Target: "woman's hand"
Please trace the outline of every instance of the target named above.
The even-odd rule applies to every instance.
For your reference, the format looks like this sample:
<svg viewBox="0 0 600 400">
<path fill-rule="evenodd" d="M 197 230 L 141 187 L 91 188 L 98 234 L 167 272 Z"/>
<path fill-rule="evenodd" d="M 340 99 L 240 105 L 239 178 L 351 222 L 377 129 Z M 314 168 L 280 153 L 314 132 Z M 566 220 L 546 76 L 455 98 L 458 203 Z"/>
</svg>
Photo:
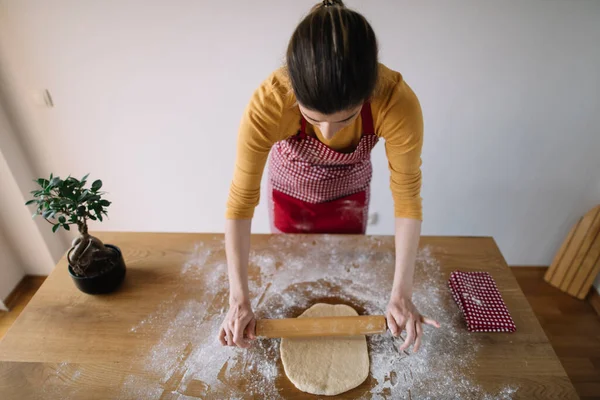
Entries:
<svg viewBox="0 0 600 400">
<path fill-rule="evenodd" d="M 219 334 L 219 339 L 222 345 L 227 346 L 237 346 L 241 348 L 249 348 L 252 340 L 256 339 L 255 334 L 255 328 L 256 320 L 249 302 L 233 303 L 230 302 L 230 307 L 225 319 L 221 326 Z"/>
<path fill-rule="evenodd" d="M 400 346 L 399 351 L 407 350 L 410 345 L 414 343 L 413 351 L 417 352 L 420 347 L 423 334 L 422 324 L 424 323 L 439 328 L 439 323 L 431 319 L 423 317 L 416 308 L 412 302 L 411 297 L 398 292 L 393 291 L 388 306 L 386 315 L 388 327 L 394 336 L 399 336 L 402 330 L 406 329 L 407 335 L 404 343 Z"/>
</svg>

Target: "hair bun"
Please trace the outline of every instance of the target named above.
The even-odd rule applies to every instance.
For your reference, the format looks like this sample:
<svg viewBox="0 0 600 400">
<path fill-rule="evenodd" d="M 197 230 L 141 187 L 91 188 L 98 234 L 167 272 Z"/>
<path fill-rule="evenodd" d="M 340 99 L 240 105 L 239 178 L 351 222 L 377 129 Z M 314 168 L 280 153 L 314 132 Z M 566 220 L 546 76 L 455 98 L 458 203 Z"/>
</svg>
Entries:
<svg viewBox="0 0 600 400">
<path fill-rule="evenodd" d="M 323 0 L 322 5 L 322 7 L 338 6 L 344 8 L 345 6 L 342 0 Z"/>
<path fill-rule="evenodd" d="M 311 12 L 315 12 L 329 8 L 333 8 L 335 7 L 341 9 L 346 9 L 345 5 L 342 0 L 323 0 L 312 7 Z"/>
</svg>

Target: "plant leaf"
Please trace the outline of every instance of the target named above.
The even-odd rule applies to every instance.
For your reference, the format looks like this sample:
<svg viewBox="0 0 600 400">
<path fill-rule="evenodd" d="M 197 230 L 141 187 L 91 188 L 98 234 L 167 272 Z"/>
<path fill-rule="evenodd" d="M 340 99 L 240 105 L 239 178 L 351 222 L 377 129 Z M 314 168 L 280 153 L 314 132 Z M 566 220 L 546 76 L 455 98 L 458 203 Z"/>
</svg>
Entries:
<svg viewBox="0 0 600 400">
<path fill-rule="evenodd" d="M 64 224 L 66 222 L 66 218 L 64 216 L 60 216 L 58 219 L 60 223 Z"/>
<path fill-rule="evenodd" d="M 32 204 L 36 202 L 38 200 L 33 199 L 28 201 L 25 203 L 26 206 Z"/>
<path fill-rule="evenodd" d="M 70 230 L 70 226 L 68 224 L 64 224 L 62 225 L 64 229 L 68 231 Z"/>
<path fill-rule="evenodd" d="M 54 226 L 53 224 L 52 231 L 54 233 L 58 230 L 61 225 L 59 224 L 55 224 Z"/>
<path fill-rule="evenodd" d="M 77 201 L 77 197 L 75 193 L 74 194 L 72 190 L 65 190 L 63 195 L 69 199 L 75 201 Z"/>
<path fill-rule="evenodd" d="M 85 189 L 79 197 L 78 201 L 81 202 L 85 201 L 90 193 L 89 190 Z"/>
<path fill-rule="evenodd" d="M 101 180 L 97 180 L 93 182 L 92 187 L 92 191 L 97 191 L 101 188 L 103 184 Z"/>
<path fill-rule="evenodd" d="M 86 174 L 82 177 L 81 182 L 82 182 L 86 181 L 89 176 L 89 173 Z"/>
</svg>

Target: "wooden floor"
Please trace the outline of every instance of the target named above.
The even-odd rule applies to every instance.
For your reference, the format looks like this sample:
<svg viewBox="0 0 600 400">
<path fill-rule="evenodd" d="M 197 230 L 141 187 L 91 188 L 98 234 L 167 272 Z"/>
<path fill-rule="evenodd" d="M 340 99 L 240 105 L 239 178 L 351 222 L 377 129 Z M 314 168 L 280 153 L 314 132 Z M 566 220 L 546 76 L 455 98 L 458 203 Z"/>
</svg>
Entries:
<svg viewBox="0 0 600 400">
<path fill-rule="evenodd" d="M 588 301 L 581 301 L 563 293 L 543 281 L 543 277 L 546 267 L 513 267 L 512 271 L 520 285 L 569 377 L 582 400 L 600 399 L 600 318 Z"/>
<path fill-rule="evenodd" d="M 600 318 L 589 303 L 575 299 L 554 288 L 542 280 L 546 267 L 516 267 L 512 270 L 549 339 L 566 371 L 582 400 L 600 399 Z M 7 304 L 11 309 L 10 313 L 0 312 L 0 340 L 43 282 L 44 278 L 38 277 L 26 277 L 13 294 Z"/>
</svg>

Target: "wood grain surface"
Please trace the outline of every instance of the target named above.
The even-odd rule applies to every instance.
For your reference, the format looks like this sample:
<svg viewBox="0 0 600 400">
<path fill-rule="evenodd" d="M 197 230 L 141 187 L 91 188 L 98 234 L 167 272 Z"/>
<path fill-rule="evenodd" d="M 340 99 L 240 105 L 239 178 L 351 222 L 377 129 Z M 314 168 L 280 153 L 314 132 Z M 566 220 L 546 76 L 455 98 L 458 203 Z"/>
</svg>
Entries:
<svg viewBox="0 0 600 400">
<path fill-rule="evenodd" d="M 600 319 L 589 303 L 575 298 L 544 282 L 543 277 L 548 267 L 515 267 L 510 269 L 515 276 L 552 345 L 568 376 L 582 400 L 595 400 L 600 399 Z M 593 289 L 592 294 L 598 294 Z"/>
<path fill-rule="evenodd" d="M 259 337 L 272 338 L 300 338 L 315 337 L 365 335 L 385 333 L 387 330 L 386 318 L 382 315 L 378 316 L 362 315 L 353 317 L 334 317 L 300 318 L 264 319 L 257 320 L 256 325 L 256 334 Z"/>
<path fill-rule="evenodd" d="M 199 298 L 198 283 L 181 275 L 181 269 L 197 247 L 213 249 L 212 257 L 224 262 L 223 235 L 204 234 L 99 233 L 103 241 L 119 246 L 123 251 L 128 269 L 126 280 L 119 292 L 103 296 L 90 296 L 77 291 L 68 275 L 63 258 L 0 343 L 0 399 L 117 399 L 154 398 L 158 399 L 199 398 L 229 398 L 233 392 L 242 394 L 249 383 L 241 376 L 228 379 L 216 395 L 200 380 L 188 379 L 183 391 L 180 384 L 188 372 L 182 366 L 196 345 L 191 342 L 182 347 L 179 365 L 171 370 L 168 377 L 147 367 L 147 355 L 163 337 L 173 319 L 156 319 L 150 329 L 136 330 L 136 326 L 161 310 L 165 303 L 178 305 L 181 300 Z M 517 326 L 515 334 L 481 333 L 462 333 L 481 345 L 473 367 L 465 372 L 471 380 L 493 394 L 509 383 L 518 389 L 513 398 L 530 399 L 577 399 L 576 394 L 532 310 L 492 238 L 456 237 L 422 237 L 420 246 L 427 246 L 438 261 L 445 281 L 452 270 L 474 271 L 486 270 L 494 277 Z M 279 393 L 285 399 L 317 398 L 298 391 L 285 377 L 279 361 L 276 382 Z M 367 236 L 338 237 L 339 251 L 359 254 L 372 240 Z M 298 254 L 307 249 L 301 244 L 312 243 L 311 251 L 319 254 L 322 235 L 293 235 Z M 393 237 L 377 237 L 377 248 L 368 248 L 389 259 L 393 251 Z M 220 312 L 226 303 L 228 294 L 224 291 L 216 294 L 205 311 L 205 315 Z M 252 246 L 257 253 L 271 245 L 272 235 L 253 235 Z M 362 386 L 338 398 L 355 398 L 368 392 L 374 384 L 369 378 Z M 388 280 L 380 283 L 384 289 L 391 285 L 392 264 L 387 266 Z M 146 386 L 149 381 L 159 388 L 150 395 Z M 422 275 L 417 270 L 416 281 Z"/>
<path fill-rule="evenodd" d="M 585 214 L 572 228 L 556 255 L 545 276 L 545 280 L 552 285 L 579 299 L 585 299 L 589 292 L 595 278 L 600 270 L 600 204 Z"/>
</svg>

